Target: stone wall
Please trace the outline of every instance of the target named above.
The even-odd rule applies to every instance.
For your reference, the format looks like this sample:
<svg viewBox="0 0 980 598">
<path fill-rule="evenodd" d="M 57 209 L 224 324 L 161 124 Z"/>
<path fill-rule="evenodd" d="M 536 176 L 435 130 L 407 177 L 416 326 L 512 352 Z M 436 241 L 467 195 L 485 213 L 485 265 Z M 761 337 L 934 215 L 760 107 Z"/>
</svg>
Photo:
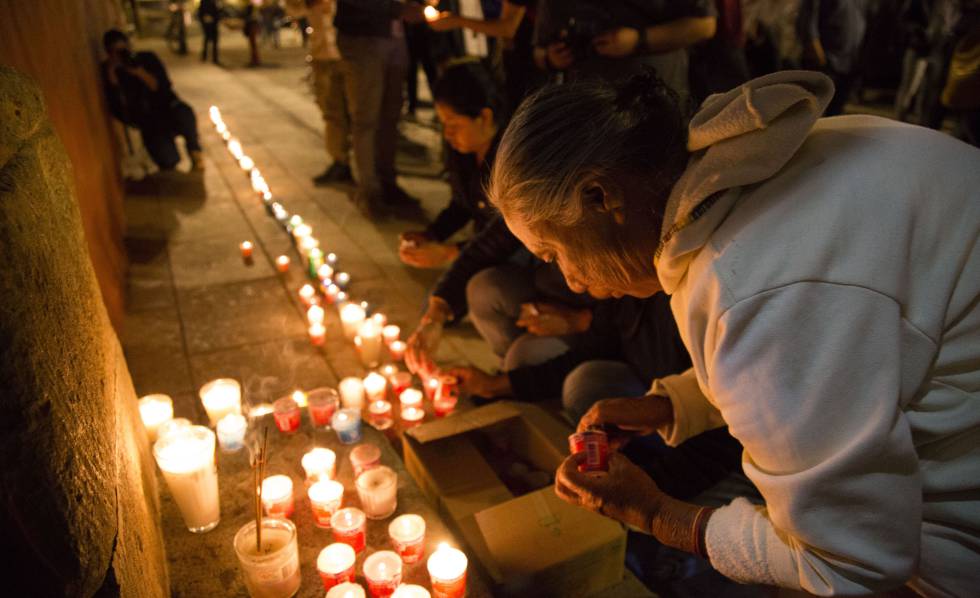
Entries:
<svg viewBox="0 0 980 598">
<path fill-rule="evenodd" d="M 0 569 L 4 596 L 103 596 L 162 597 L 169 594 L 154 468 L 145 432 L 140 424 L 135 394 L 118 341 L 110 323 L 85 243 L 78 205 L 72 196 L 76 181 L 69 159 L 46 114 L 41 89 L 33 80 L 11 69 L 0 67 L 0 516 L 4 557 Z"/>
<path fill-rule="evenodd" d="M 110 126 L 102 94 L 99 71 L 102 32 L 122 24 L 119 0 L 0 0 L 0 66 L 12 67 L 33 77 L 40 85 L 54 129 L 62 141 L 74 166 L 72 184 L 79 207 L 88 249 L 110 317 L 118 329 L 123 318 L 126 265 L 125 253 L 122 243 L 124 231 L 123 193 L 119 165 L 119 148 Z"/>
</svg>

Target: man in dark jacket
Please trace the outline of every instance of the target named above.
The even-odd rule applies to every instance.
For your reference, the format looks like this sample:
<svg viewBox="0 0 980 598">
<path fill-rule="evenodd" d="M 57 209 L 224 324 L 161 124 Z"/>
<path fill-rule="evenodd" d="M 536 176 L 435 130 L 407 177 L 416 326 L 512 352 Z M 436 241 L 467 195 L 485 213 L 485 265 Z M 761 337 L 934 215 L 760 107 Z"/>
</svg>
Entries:
<svg viewBox="0 0 980 598">
<path fill-rule="evenodd" d="M 161 170 L 171 170 L 179 163 L 180 157 L 175 141 L 176 136 L 183 136 L 195 171 L 203 169 L 202 155 L 197 132 L 195 115 L 189 105 L 179 99 L 173 90 L 165 68 L 157 56 L 150 52 L 133 53 L 127 35 L 117 30 L 108 30 L 103 37 L 104 47 L 108 56 L 102 65 L 104 88 L 110 113 L 125 124 L 139 129 L 145 146 L 150 156 Z"/>
<path fill-rule="evenodd" d="M 198 10 L 198 17 L 201 24 L 203 37 L 202 46 L 202 62 L 207 60 L 208 52 L 208 46 L 210 45 L 212 49 L 212 59 L 215 64 L 219 64 L 218 55 L 218 45 L 219 23 L 222 15 L 221 12 L 220 0 L 201 0 Z"/>
</svg>

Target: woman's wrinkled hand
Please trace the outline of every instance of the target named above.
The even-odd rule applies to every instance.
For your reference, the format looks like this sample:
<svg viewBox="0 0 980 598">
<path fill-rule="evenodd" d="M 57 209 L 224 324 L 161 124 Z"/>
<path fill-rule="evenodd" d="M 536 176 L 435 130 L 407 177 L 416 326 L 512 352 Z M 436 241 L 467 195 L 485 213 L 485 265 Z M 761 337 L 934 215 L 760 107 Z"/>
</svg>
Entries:
<svg viewBox="0 0 980 598">
<path fill-rule="evenodd" d="M 527 329 L 529 333 L 538 336 L 561 336 L 583 332 L 588 329 L 591 322 L 591 310 L 584 308 L 574 308 L 559 304 L 538 302 L 522 304 L 519 317 L 516 324 Z"/>
<path fill-rule="evenodd" d="M 443 323 L 434 320 L 423 318 L 423 320 L 408 339 L 405 356 L 405 363 L 410 372 L 429 376 L 438 371 L 433 357 L 440 342 L 443 329 Z"/>
<path fill-rule="evenodd" d="M 568 456 L 557 470 L 555 478 L 555 491 L 560 498 L 572 504 L 617 520 L 651 534 L 653 519 L 665 503 L 666 496 L 649 476 L 626 457 L 618 453 L 609 453 L 609 472 L 578 472 L 578 466 L 585 458 L 585 453 Z"/>
<path fill-rule="evenodd" d="M 454 245 L 428 241 L 417 241 L 412 243 L 404 242 L 399 246 L 399 257 L 404 264 L 419 268 L 439 268 L 451 262 L 458 254 L 458 248 Z"/>
<path fill-rule="evenodd" d="M 510 389 L 509 380 L 506 374 L 500 374 L 496 375 L 488 374 L 479 369 L 471 367 L 457 367 L 449 370 L 447 374 L 455 377 L 461 389 L 468 394 L 489 398 L 499 397 L 509 393 Z"/>
<path fill-rule="evenodd" d="M 631 398 L 612 398 L 598 401 L 583 415 L 578 424 L 577 431 L 583 431 L 589 429 L 602 429 L 607 433 L 610 447 L 617 450 L 632 437 L 652 434 L 660 427 L 672 422 L 672 410 L 669 399 L 655 394 L 643 397 Z"/>
</svg>

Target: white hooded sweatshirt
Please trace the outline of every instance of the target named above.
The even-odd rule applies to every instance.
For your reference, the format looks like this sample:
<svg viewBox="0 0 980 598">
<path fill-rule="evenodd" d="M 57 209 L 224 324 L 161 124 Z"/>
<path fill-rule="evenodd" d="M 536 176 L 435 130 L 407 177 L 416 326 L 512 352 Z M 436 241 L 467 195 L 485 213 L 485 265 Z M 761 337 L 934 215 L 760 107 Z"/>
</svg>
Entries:
<svg viewBox="0 0 980 598">
<path fill-rule="evenodd" d="M 820 595 L 869 593 L 905 584 L 926 596 L 976 596 L 980 591 L 980 151 L 936 131 L 869 116 L 817 119 L 834 91 L 828 78 L 815 73 L 782 71 L 708 99 L 690 126 L 691 162 L 670 196 L 655 265 L 694 365 L 687 373 L 655 381 L 653 392 L 670 396 L 675 420 L 662 434 L 672 446 L 705 430 L 725 424 L 744 447 L 743 467 L 766 500 L 763 508 L 739 499 L 712 514 L 707 529 L 707 549 L 714 567 L 731 579 L 801 589 Z"/>
</svg>

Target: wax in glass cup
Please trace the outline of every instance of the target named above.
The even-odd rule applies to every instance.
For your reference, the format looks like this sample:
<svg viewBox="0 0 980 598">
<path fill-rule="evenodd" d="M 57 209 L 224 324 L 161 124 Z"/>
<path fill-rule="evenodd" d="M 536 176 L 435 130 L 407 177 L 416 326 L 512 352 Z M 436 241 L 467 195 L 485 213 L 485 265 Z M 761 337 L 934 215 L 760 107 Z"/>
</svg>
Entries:
<svg viewBox="0 0 980 598">
<path fill-rule="evenodd" d="M 337 542 L 329 545 L 320 552 L 317 559 L 317 569 L 322 581 L 325 590 L 329 590 L 339 584 L 352 583 L 355 579 L 355 570 L 356 554 L 352 547 L 344 543 Z"/>
<path fill-rule="evenodd" d="M 312 482 L 323 480 L 331 480 L 335 478 L 336 468 L 336 453 L 331 449 L 320 447 L 316 447 L 307 452 L 301 459 L 301 464 L 306 474 L 307 481 Z"/>
<path fill-rule="evenodd" d="M 331 520 L 334 513 L 341 508 L 344 491 L 343 485 L 333 480 L 321 480 L 312 484 L 308 490 L 308 495 L 315 524 L 320 528 L 329 529 L 331 525 Z"/>
<path fill-rule="evenodd" d="M 389 524 L 389 533 L 394 549 L 400 556 L 404 563 L 409 564 L 415 563 L 421 560 L 424 554 L 424 546 L 426 525 L 424 520 L 421 516 L 414 514 L 405 514 L 397 517 Z"/>
<path fill-rule="evenodd" d="M 380 448 L 373 444 L 366 443 L 360 444 L 354 447 L 349 454 L 349 458 L 354 472 L 355 479 L 365 471 L 381 465 L 381 452 Z"/>
<path fill-rule="evenodd" d="M 173 403 L 171 397 L 165 394 L 151 394 L 140 398 L 138 404 L 142 422 L 147 432 L 151 444 L 157 440 L 159 427 L 164 423 L 173 419 Z"/>
<path fill-rule="evenodd" d="M 350 545 L 356 553 L 362 552 L 366 546 L 366 516 L 360 509 L 350 507 L 338 509 L 331 519 L 331 525 L 335 541 Z"/>
<path fill-rule="evenodd" d="M 392 413 L 392 406 L 389 401 L 382 399 L 378 399 L 371 402 L 368 407 L 368 420 L 372 426 L 379 430 L 385 430 L 389 428 L 393 425 L 394 421 Z"/>
<path fill-rule="evenodd" d="M 316 388 L 309 392 L 307 396 L 309 414 L 311 422 L 314 427 L 329 427 L 333 415 L 338 408 L 339 404 L 339 395 L 333 388 Z"/>
<path fill-rule="evenodd" d="M 336 585 L 328 591 L 325 598 L 366 598 L 366 594 L 362 586 L 358 584 L 350 582 L 346 582 Z"/>
<path fill-rule="evenodd" d="M 243 415 L 231 413 L 223 417 L 218 423 L 216 427 L 217 436 L 221 450 L 225 453 L 234 453 L 244 448 L 244 440 L 247 429 L 247 420 Z"/>
<path fill-rule="evenodd" d="M 300 567 L 296 528 L 290 520 L 270 518 L 262 518 L 261 546 L 257 546 L 256 523 L 253 519 L 241 527 L 235 535 L 233 543 L 245 586 L 251 598 L 289 598 L 297 593 L 301 584 Z"/>
<path fill-rule="evenodd" d="M 429 558 L 427 562 L 427 568 L 430 576 L 433 598 L 462 598 L 466 591 L 466 575 L 468 560 L 463 552 L 442 543 L 439 547 Z"/>
<path fill-rule="evenodd" d="M 412 584 L 401 584 L 392 595 L 391 598 L 431 598 L 431 595 L 428 590 L 421 586 Z"/>
<path fill-rule="evenodd" d="M 354 481 L 364 514 L 371 519 L 385 519 L 393 514 L 397 506 L 397 473 L 387 466 L 379 466 L 363 472 Z"/>
<path fill-rule="evenodd" d="M 389 598 L 401 582 L 403 565 L 400 557 L 392 551 L 382 550 L 369 555 L 365 560 L 363 566 L 363 572 L 368 585 L 369 591 L 373 598 Z"/>
<path fill-rule="evenodd" d="M 189 531 L 196 533 L 203 533 L 214 529 L 220 521 L 220 511 L 217 473 L 215 463 L 215 433 L 203 426 L 190 426 L 165 435 L 158 439 L 153 448 L 154 456 Z"/>
<path fill-rule="evenodd" d="M 290 518 L 294 511 L 293 482 L 287 475 L 273 475 L 265 478 L 262 483 L 262 501 L 265 512 L 268 517 L 283 518 Z"/>
<path fill-rule="evenodd" d="M 344 444 L 353 444 L 361 441 L 361 418 L 359 409 L 349 409 L 345 408 L 337 411 L 334 415 L 331 421 L 332 427 L 336 433 L 339 441 Z"/>
<path fill-rule="evenodd" d="M 292 434 L 298 430 L 301 422 L 301 411 L 299 405 L 290 395 L 276 400 L 273 405 L 273 412 L 276 425 L 280 432 L 288 434 Z"/>
<path fill-rule="evenodd" d="M 209 418 L 211 426 L 215 426 L 224 416 L 230 413 L 241 413 L 241 387 L 237 380 L 227 378 L 219 378 L 206 383 L 198 392 Z"/>
</svg>

